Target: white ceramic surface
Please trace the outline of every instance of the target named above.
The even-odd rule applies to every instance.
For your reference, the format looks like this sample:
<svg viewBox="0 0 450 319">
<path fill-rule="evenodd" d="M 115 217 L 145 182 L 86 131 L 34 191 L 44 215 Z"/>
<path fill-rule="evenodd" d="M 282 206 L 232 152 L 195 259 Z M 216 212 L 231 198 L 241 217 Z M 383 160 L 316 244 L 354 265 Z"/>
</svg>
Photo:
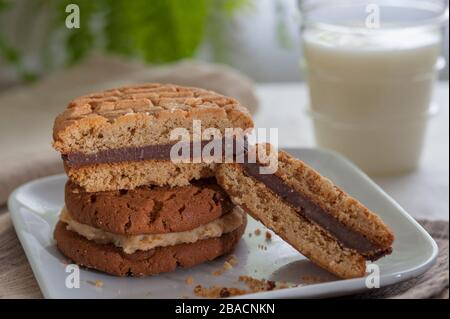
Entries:
<svg viewBox="0 0 450 319">
<path fill-rule="evenodd" d="M 265 241 L 265 227 L 250 218 L 246 233 L 234 252 L 239 262 L 232 270 L 224 272 L 221 276 L 213 276 L 212 272 L 222 268 L 226 257 L 189 269 L 180 269 L 172 273 L 143 278 L 117 278 L 94 271 L 82 269 L 80 273 L 80 288 L 66 289 L 65 280 L 69 273 L 65 272 L 65 259 L 56 248 L 51 234 L 64 200 L 63 192 L 66 179 L 65 175 L 56 175 L 30 182 L 20 187 L 11 194 L 8 204 L 15 228 L 44 296 L 48 298 L 171 298 L 194 297 L 193 289 L 197 283 L 206 286 L 216 285 L 245 288 L 238 280 L 239 275 L 250 275 L 255 277 L 304 285 L 293 288 L 278 290 L 243 296 L 254 298 L 293 298 L 326 297 L 350 294 L 367 289 L 364 278 L 340 280 L 317 267 L 275 235 L 269 243 Z M 437 253 L 437 246 L 433 239 L 395 202 L 354 165 L 345 159 L 333 153 L 315 149 L 290 149 L 291 153 L 308 163 L 381 216 L 386 223 L 394 230 L 396 237 L 392 254 L 377 261 L 381 275 L 381 287 L 411 278 L 425 272 L 434 263 Z M 323 282 L 314 284 L 303 284 L 311 276 L 320 278 Z M 259 227 L 263 233 L 259 236 L 247 236 Z M 192 276 L 195 284 L 187 285 L 185 281 L 188 276 Z M 267 250 L 258 249 L 259 244 L 267 245 Z M 102 287 L 95 287 L 97 279 L 103 283 Z"/>
</svg>

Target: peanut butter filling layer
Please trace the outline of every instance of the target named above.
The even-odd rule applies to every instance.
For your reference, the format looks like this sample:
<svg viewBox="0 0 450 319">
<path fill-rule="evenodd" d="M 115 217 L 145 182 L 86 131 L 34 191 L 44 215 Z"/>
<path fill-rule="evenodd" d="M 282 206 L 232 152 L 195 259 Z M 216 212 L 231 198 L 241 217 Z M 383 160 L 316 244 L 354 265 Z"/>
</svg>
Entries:
<svg viewBox="0 0 450 319">
<path fill-rule="evenodd" d="M 113 244 L 117 247 L 121 247 L 126 254 L 131 254 L 139 250 L 144 251 L 153 249 L 159 247 L 164 247 L 187 243 L 192 243 L 209 238 L 221 237 L 222 235 L 233 231 L 243 224 L 244 220 L 244 212 L 237 206 L 232 212 L 207 224 L 198 227 L 189 231 L 159 234 L 147 234 L 127 236 L 111 233 L 76 221 L 70 216 L 70 212 L 64 207 L 60 216 L 60 220 L 67 224 L 67 229 L 75 232 L 89 240 L 102 244 Z"/>
</svg>

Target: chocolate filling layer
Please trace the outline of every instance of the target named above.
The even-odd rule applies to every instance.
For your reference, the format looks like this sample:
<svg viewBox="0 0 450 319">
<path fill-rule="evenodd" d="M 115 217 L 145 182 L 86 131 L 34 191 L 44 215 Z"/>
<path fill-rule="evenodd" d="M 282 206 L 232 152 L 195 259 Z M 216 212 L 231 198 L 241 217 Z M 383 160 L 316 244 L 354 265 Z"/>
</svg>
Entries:
<svg viewBox="0 0 450 319">
<path fill-rule="evenodd" d="M 129 161 L 158 160 L 164 161 L 171 160 L 170 152 L 172 148 L 176 143 L 171 144 L 149 145 L 138 147 L 129 147 L 113 149 L 103 150 L 95 153 L 89 154 L 79 152 L 75 153 L 63 154 L 62 157 L 63 161 L 70 167 L 79 167 L 87 165 L 106 163 L 113 163 Z M 236 154 L 243 151 L 244 142 L 236 138 L 224 138 L 221 140 L 215 140 L 215 142 L 222 143 L 222 156 L 228 155 L 225 150 L 228 148 L 233 147 L 229 152 L 234 156 Z M 182 154 L 184 158 L 193 158 L 194 154 L 193 150 L 197 147 L 200 142 L 192 142 L 190 143 L 186 143 L 190 150 L 190 154 Z M 201 151 L 205 146 L 214 141 L 208 140 L 206 141 L 201 141 Z"/>
<path fill-rule="evenodd" d="M 113 163 L 127 161 L 138 161 L 151 159 L 158 160 L 166 160 L 170 158 L 170 151 L 173 145 L 174 144 L 166 144 L 162 145 L 149 145 L 141 147 L 131 147 L 103 150 L 92 154 L 78 153 L 63 154 L 62 157 L 65 163 L 71 167 L 78 167 L 86 165 L 105 163 Z"/>
<path fill-rule="evenodd" d="M 340 222 L 321 207 L 305 196 L 288 185 L 279 177 L 273 174 L 260 174 L 259 171 L 261 164 L 255 163 L 241 163 L 244 173 L 249 176 L 262 183 L 283 200 L 295 209 L 300 214 L 307 219 L 317 224 L 328 232 L 340 242 L 343 246 L 354 250 L 371 260 L 375 260 L 390 252 L 390 248 L 385 249 L 368 239 L 363 235 Z"/>
</svg>

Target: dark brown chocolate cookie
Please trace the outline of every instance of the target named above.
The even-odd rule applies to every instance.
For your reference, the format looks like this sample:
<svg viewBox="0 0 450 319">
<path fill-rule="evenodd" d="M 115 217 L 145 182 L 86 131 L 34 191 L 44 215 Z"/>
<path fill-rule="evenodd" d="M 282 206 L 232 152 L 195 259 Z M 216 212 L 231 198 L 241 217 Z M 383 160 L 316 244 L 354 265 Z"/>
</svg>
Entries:
<svg viewBox="0 0 450 319">
<path fill-rule="evenodd" d="M 172 188 L 166 187 L 154 187 L 146 186 L 131 190 L 125 190 L 90 193 L 69 180 L 66 184 L 65 193 L 65 201 L 67 209 L 74 220 L 113 233 L 129 235 L 176 232 L 188 231 L 210 222 L 230 212 L 234 206 L 224 191 L 212 180 L 203 180 L 192 185 Z"/>
<path fill-rule="evenodd" d="M 220 237 L 202 240 L 189 244 L 183 244 L 165 247 L 160 247 L 147 251 L 141 251 L 131 254 L 126 254 L 120 249 L 111 244 L 100 244 L 90 241 L 74 232 L 66 229 L 66 223 L 58 222 L 54 232 L 54 237 L 57 242 L 57 246 L 64 255 L 79 265 L 94 269 L 118 276 L 144 276 L 173 271 L 178 267 L 190 267 L 208 261 L 212 260 L 220 256 L 231 252 L 241 237 L 245 229 L 246 220 L 241 227 Z"/>
</svg>

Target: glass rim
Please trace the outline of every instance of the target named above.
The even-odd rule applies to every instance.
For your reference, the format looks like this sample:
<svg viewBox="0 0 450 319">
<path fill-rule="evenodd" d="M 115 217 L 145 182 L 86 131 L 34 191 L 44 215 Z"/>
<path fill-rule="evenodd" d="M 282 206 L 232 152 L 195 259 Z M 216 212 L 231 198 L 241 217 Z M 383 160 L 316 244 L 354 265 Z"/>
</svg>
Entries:
<svg viewBox="0 0 450 319">
<path fill-rule="evenodd" d="M 302 27 L 315 27 L 324 30 L 347 33 L 350 32 L 373 32 L 382 31 L 380 32 L 390 31 L 409 30 L 433 28 L 441 28 L 449 19 L 449 6 L 442 1 L 440 5 L 435 1 L 403 0 L 386 0 L 378 1 L 381 6 L 388 6 L 403 8 L 415 8 L 437 13 L 431 18 L 423 19 L 417 22 L 401 22 L 389 25 L 390 27 L 374 28 L 347 26 L 339 23 L 333 23 L 314 21 L 309 21 L 305 17 L 308 13 L 328 7 L 334 8 L 351 7 L 366 4 L 374 4 L 374 1 L 364 0 L 360 1 L 350 0 L 335 0 L 331 4 L 329 0 L 315 0 L 314 3 L 304 4 L 302 0 L 299 0 L 299 4 Z"/>
</svg>

